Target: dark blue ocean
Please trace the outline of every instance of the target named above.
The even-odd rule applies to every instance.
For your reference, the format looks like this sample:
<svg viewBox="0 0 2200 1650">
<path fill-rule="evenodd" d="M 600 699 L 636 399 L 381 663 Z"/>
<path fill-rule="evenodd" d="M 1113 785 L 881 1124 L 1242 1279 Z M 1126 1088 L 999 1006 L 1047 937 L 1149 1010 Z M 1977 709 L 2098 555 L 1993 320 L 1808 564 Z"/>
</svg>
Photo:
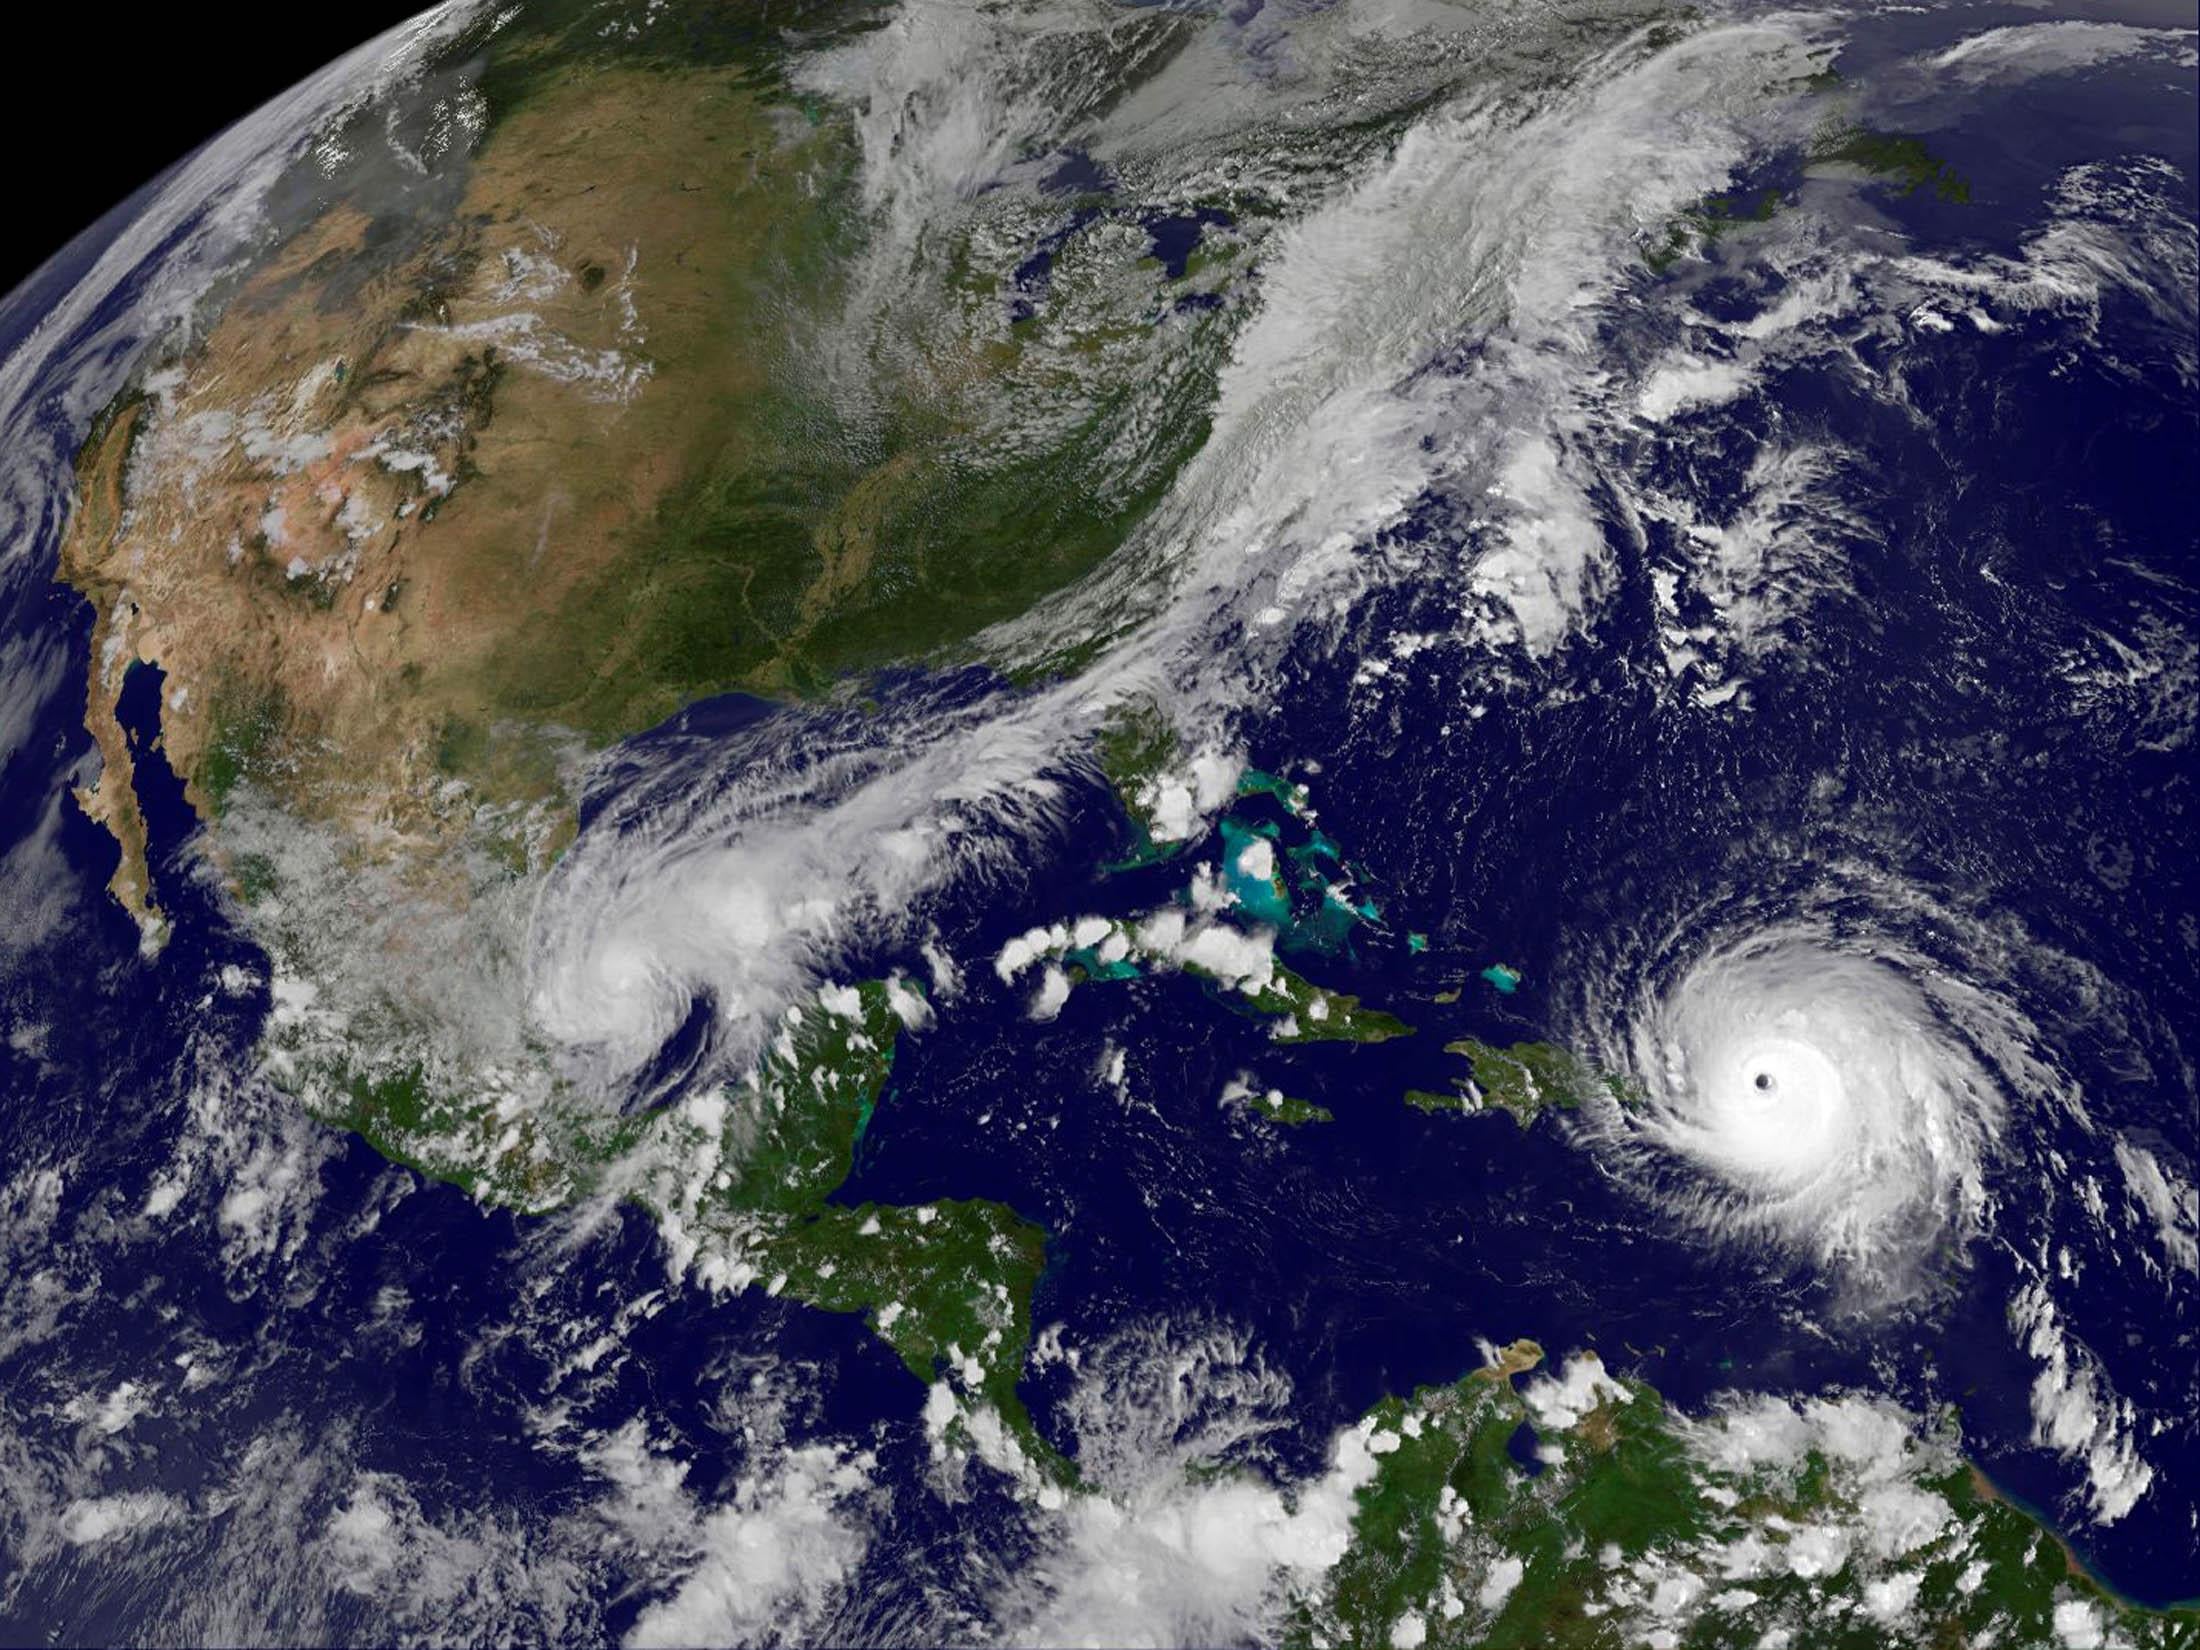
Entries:
<svg viewBox="0 0 2200 1650">
<path fill-rule="evenodd" d="M 1613 473 L 1715 500 L 1769 422 L 1824 427 L 1868 459 L 1870 532 L 1846 546 L 1847 587 L 1816 600 L 1794 645 L 1751 679 L 1748 716 L 1708 717 L 1660 665 L 1653 574 L 1667 545 L 1608 524 L 1619 589 L 1555 656 L 1506 666 L 1460 640 L 1420 654 L 1412 691 L 1371 699 L 1353 687 L 1360 661 L 1395 635 L 1456 630 L 1456 591 L 1439 579 L 1391 585 L 1292 662 L 1268 712 L 1243 730 L 1255 767 L 1303 781 L 1373 917 L 1286 960 L 1417 1028 L 1391 1044 L 1287 1046 L 1186 975 L 1082 985 L 1045 1025 L 989 969 L 1006 939 L 1052 920 L 1151 911 L 1220 845 L 1124 871 L 1134 827 L 1091 774 L 1067 772 L 1064 820 L 1015 883 L 947 895 L 928 913 L 967 985 L 934 1030 L 905 1038 L 844 1199 L 999 1198 L 1051 1234 L 1035 1319 L 1084 1344 L 1159 1318 L 1239 1325 L 1296 1394 L 1274 1467 L 1318 1472 L 1332 1435 L 1384 1395 L 1459 1377 L 1492 1341 L 1588 1348 L 1690 1409 L 1727 1390 L 1884 1389 L 1919 1410 L 1952 1403 L 1980 1465 L 2126 1595 L 2154 1603 L 2200 1596 L 2200 1325 L 2191 1285 L 2118 1260 L 2040 1165 L 2099 1161 L 2112 1131 L 2200 1161 L 2191 1040 L 2200 1018 L 2191 708 L 2132 699 L 2072 710 L 2071 638 L 2144 612 L 2200 628 L 2200 420 L 2160 309 L 2110 289 L 2089 339 L 2018 328 L 1859 344 L 1905 393 L 1899 403 L 1807 361 L 1697 423 L 1600 454 Z M 208 1499 L 272 1435 L 405 1480 L 425 1512 L 540 1522 L 587 1501 L 596 1480 L 535 1428 L 573 1323 L 608 1325 L 620 1304 L 662 1289 L 662 1308 L 621 1325 L 627 1354 L 573 1401 L 572 1429 L 610 1428 L 647 1405 L 706 1495 L 735 1482 L 748 1455 L 725 1396 L 765 1362 L 802 1371 L 798 1432 L 868 1440 L 889 1481 L 922 1482 L 921 1389 L 862 1325 L 752 1293 L 725 1300 L 668 1279 L 657 1238 L 637 1212 L 611 1212 L 590 1233 L 483 1209 L 217 1075 L 251 1070 L 268 968 L 192 855 L 195 822 L 158 750 L 159 675 L 140 669 L 125 700 L 171 941 L 154 960 L 103 890 L 116 850 L 60 793 L 94 758 L 79 723 L 91 612 L 52 586 L 53 520 L 19 562 L 0 641 L 52 650 L 26 723 L 0 730 L 0 864 L 11 865 L 0 1008 L 19 1035 L 0 1043 L 0 1135 L 10 1162 L 55 1167 L 50 1198 L 18 1175 L 1 1195 L 0 1422 L 10 1483 L 61 1482 L 82 1434 L 60 1397 L 225 1348 L 200 1398 L 165 1404 L 111 1443 L 106 1487 L 161 1489 L 201 1508 L 156 1571 L 68 1551 L 0 1572 L 0 1640 L 131 1641 L 204 1577 L 280 1593 L 298 1578 L 235 1565 L 236 1521 L 261 1519 L 271 1550 L 330 1513 L 339 1485 L 270 1460 L 296 1496 L 275 1508 Z M 2012 964 L 2004 982 L 2084 1092 L 2097 1137 L 2047 1114 L 2011 1119 L 2024 1144 L 1988 1166 L 1998 1233 L 1970 1245 L 1929 1307 L 1877 1316 L 1843 1310 L 1834 1283 L 1787 1254 L 1709 1243 L 1617 1178 L 1568 1117 L 1427 1116 L 1401 1098 L 1457 1076 L 1445 1041 L 1567 1037 L 1580 975 L 1638 934 L 1744 889 L 1762 910 L 1818 896 L 1829 865 L 1862 860 L 2093 966 L 2145 1012 L 2104 1018 L 2078 984 Z M 2100 77 L 1980 101 L 1932 142 L 1971 186 L 1964 204 L 1921 193 L 1878 202 L 1917 248 L 2019 259 L 2066 167 L 2141 146 L 2177 168 L 2188 226 L 2200 167 L 2189 103 Z M 2090 1262 L 2058 1304 L 2141 1418 L 2152 1489 L 2113 1524 L 2086 1517 L 2082 1467 L 2032 1442 L 2031 1361 L 2007 1322 L 2021 1255 L 2045 1231 Z M 985 1574 L 913 1576 L 981 1529 L 1005 1567 L 1025 1538 L 997 1484 L 962 1502 L 898 1496 L 892 1545 L 872 1552 L 879 1594 L 981 1619 Z M 187 1136 L 213 1126 L 293 1202 L 259 1249 L 222 1212 L 237 1183 L 210 1161 L 162 1221 L 140 1211 Z M 1644 304 L 1750 314 L 1778 300 L 1777 276 L 1738 257 Z M 1272 1129 L 1216 1102 L 1239 1071 L 1335 1113 L 1322 1126 Z M 656 738 L 752 737 L 804 715 L 737 699 L 694 709 Z M 1468 550 L 1462 501 L 1429 496 L 1389 549 L 1433 559 Z M 1842 67 L 1861 76 L 1950 32 L 1934 16 L 1882 18 Z M 617 1635 L 645 1605 L 611 1553 L 591 1605 L 545 1623 Z M 329 1591 L 305 1636 L 375 1638 L 385 1625 L 372 1600 Z M 1058 1438 L 1069 1373 L 1050 1365 L 1024 1386 L 1041 1428 Z M 4 312 L 18 329 L 96 250 L 95 238 Z M 1004 692 L 976 676 L 887 679 L 881 694 Z M 1120 1104 L 1099 1075 L 1111 1047 L 1146 1105 Z M 893 949 L 847 958 L 848 977 L 922 962 Z M 1238 817 L 1294 828 L 1259 797 Z M 1496 962 L 1520 972 L 1512 993 L 1481 977 Z"/>
</svg>

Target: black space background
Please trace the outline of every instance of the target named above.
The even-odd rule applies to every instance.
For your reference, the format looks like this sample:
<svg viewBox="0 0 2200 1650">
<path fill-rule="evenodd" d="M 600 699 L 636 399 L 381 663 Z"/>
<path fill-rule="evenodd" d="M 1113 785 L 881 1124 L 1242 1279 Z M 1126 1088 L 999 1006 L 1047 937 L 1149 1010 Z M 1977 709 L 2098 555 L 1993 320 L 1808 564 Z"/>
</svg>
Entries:
<svg viewBox="0 0 2200 1650">
<path fill-rule="evenodd" d="M 11 290 L 80 231 L 208 138 L 340 54 L 423 8 L 424 0 L 288 0 L 282 4 L 67 5 L 10 21 L 0 70 L 0 295 Z"/>
</svg>

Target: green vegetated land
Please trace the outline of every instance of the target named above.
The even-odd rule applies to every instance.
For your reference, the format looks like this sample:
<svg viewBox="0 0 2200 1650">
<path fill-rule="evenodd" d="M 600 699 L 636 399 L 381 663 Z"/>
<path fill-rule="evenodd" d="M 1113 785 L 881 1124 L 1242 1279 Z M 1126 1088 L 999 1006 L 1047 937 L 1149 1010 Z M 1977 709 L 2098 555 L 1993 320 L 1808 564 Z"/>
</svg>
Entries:
<svg viewBox="0 0 2200 1650">
<path fill-rule="evenodd" d="M 778 1037 L 749 1079 L 650 1113 L 624 1118 L 539 1107 L 506 1124 L 489 1105 L 443 1099 L 418 1075 L 336 1091 L 347 1097 L 327 1120 L 355 1130 L 387 1157 L 462 1188 L 486 1205 L 540 1215 L 592 1196 L 619 1195 L 649 1211 L 701 1281 L 724 1287 L 756 1287 L 833 1312 L 860 1314 L 921 1382 L 947 1384 L 967 1406 L 990 1406 L 1033 1468 L 1066 1482 L 1071 1469 L 1037 1434 L 1015 1390 L 1031 1343 L 1031 1295 L 1045 1262 L 1045 1232 L 997 1201 L 950 1199 L 909 1207 L 834 1202 L 889 1077 L 899 1024 L 886 983 L 828 990 L 787 1015 Z"/>
<path fill-rule="evenodd" d="M 1463 1380 L 1384 1401 L 1371 1414 L 1375 1478 L 1358 1492 L 1348 1552 L 1296 1606 L 1287 1642 L 1310 1645 L 1485 1646 L 1497 1649 L 1788 1646 L 1792 1650 L 1888 1650 L 1897 1646 L 2124 1644 L 2136 1650 L 2195 1644 L 2200 1617 L 2147 1612 L 2115 1598 L 2091 1580 L 2032 1519 L 2000 1499 L 1945 1445 L 1909 1442 L 1902 1423 L 1881 1422 L 1900 1457 L 1843 1455 L 1837 1427 L 1812 1432 L 1808 1410 L 1765 1399 L 1768 1408 L 1691 1420 L 1675 1415 L 1647 1384 L 1605 1377 L 1547 1426 L 1509 1377 L 1537 1366 L 1542 1349 L 1523 1341 Z M 1770 1416 L 1803 1441 L 1790 1449 L 1750 1449 Z"/>
<path fill-rule="evenodd" d="M 1204 440 L 1211 371 L 1226 318 L 1206 313 L 1182 322 L 1162 371 L 1138 370 L 1158 344 L 1144 328 L 1081 351 L 1000 318 L 1001 304 L 942 289 L 970 312 L 903 339 L 861 338 L 846 279 L 868 235 L 855 197 L 854 149 L 837 116 L 821 113 L 814 133 L 747 192 L 760 223 L 726 226 L 727 245 L 754 248 L 665 363 L 655 392 L 683 403 L 675 479 L 596 577 L 512 630 L 493 673 L 517 713 L 549 716 L 608 738 L 652 723 L 699 695 L 732 688 L 814 695 L 847 673 L 931 655 L 1023 610 L 1089 571 L 1121 543 Z M 823 347 L 867 348 L 876 353 L 860 406 L 832 382 Z M 1026 404 L 1045 414 L 1046 438 L 1015 429 L 1004 415 Z M 1088 316 L 1095 334 L 1120 318 L 1097 297 Z M 728 141 L 759 148 L 756 136 L 729 131 Z"/>
<path fill-rule="evenodd" d="M 1268 1019 L 1275 1025 L 1275 1040 L 1282 1043 L 1335 1042 L 1376 1043 L 1411 1035 L 1414 1028 L 1392 1014 L 1368 1007 L 1354 995 L 1319 987 L 1278 961 L 1268 982 L 1252 993 L 1227 990 L 1222 999 L 1239 1010 Z M 1195 966 L 1187 971 L 1201 973 Z"/>
<path fill-rule="evenodd" d="M 102 646 L 141 651 L 191 691 L 165 717 L 173 762 L 209 817 L 246 785 L 293 814 L 356 834 L 382 859 L 447 860 L 464 826 L 452 797 L 562 811 L 514 861 L 523 870 L 555 856 L 570 835 L 569 761 L 718 692 L 819 696 L 881 666 L 964 655 L 978 633 L 1076 582 L 1124 543 L 1205 441 L 1217 373 L 1250 298 L 1236 290 L 1254 251 L 1225 225 L 1206 231 L 1197 305 L 1147 257 L 1135 207 L 1102 202 L 1065 219 L 1062 203 L 1004 192 L 906 238 L 867 191 L 855 109 L 799 90 L 786 74 L 790 55 L 852 40 L 884 17 L 876 6 L 678 0 L 605 34 L 597 8 L 556 3 L 486 23 L 440 59 L 476 65 L 486 123 L 476 143 L 448 151 L 438 189 L 396 213 L 368 177 L 329 180 L 164 370 L 179 381 L 157 407 L 132 388 L 95 423 L 79 460 L 87 498 L 63 572 L 102 611 Z M 266 416 L 266 441 L 219 443 L 191 466 L 131 470 L 127 449 L 162 418 L 235 431 Z M 1186 23 L 1156 14 L 1111 30 L 1103 73 L 1136 74 Z M 117 803 L 111 823 L 134 867 L 143 832 Z M 88 708 L 99 738 L 112 697 L 95 675 Z M 1017 276 L 1043 242 L 1044 282 Z M 118 775 L 128 766 L 115 734 L 102 745 Z M 151 914 L 136 872 L 124 901 Z M 266 451 L 312 453 L 310 472 Z"/>
<path fill-rule="evenodd" d="M 1544 1111 L 1577 1109 L 1594 1087 L 1610 1083 L 1572 1052 L 1550 1043 L 1524 1042 L 1501 1048 L 1470 1037 L 1446 1044 L 1446 1052 L 1466 1057 L 1472 1075 L 1449 1094 L 1415 1089 L 1405 1096 L 1409 1105 L 1434 1113 L 1470 1113 L 1486 1109 L 1504 1111 L 1525 1127 Z"/>
<path fill-rule="evenodd" d="M 785 85 L 781 65 L 792 40 L 809 50 L 877 23 L 878 8 L 840 3 L 738 7 L 688 1 L 619 41 L 563 7 L 494 43 L 482 83 L 499 143 L 538 105 L 559 106 L 575 78 L 643 69 L 673 84 L 731 67 L 744 76 L 719 146 L 749 168 L 735 195 L 755 222 L 728 222 L 712 256 L 725 270 L 712 293 L 651 342 L 664 393 L 685 403 L 676 478 L 611 566 L 534 625 L 559 643 L 515 633 L 504 662 L 526 709 L 609 735 L 648 725 L 699 694 L 736 686 L 767 692 L 817 693 L 844 673 L 934 654 L 1074 581 L 1117 547 L 1205 439 L 1213 373 L 1233 318 L 1221 308 L 1156 315 L 1151 271 L 1089 267 L 1090 234 L 1054 246 L 1054 278 L 1038 314 L 1015 320 L 1008 302 L 1010 271 L 1030 250 L 1011 237 L 959 238 L 916 273 L 921 300 L 893 306 L 914 321 L 865 316 L 850 276 L 875 239 L 857 190 L 857 149 L 846 114 Z M 848 350 L 863 355 L 864 393 L 852 397 L 834 360 Z M 1160 18 L 1131 20 L 1130 33 L 1165 37 L 1182 25 Z"/>
<path fill-rule="evenodd" d="M 1970 201 L 1969 181 L 1918 137 L 1881 132 L 1839 122 L 1822 131 L 1800 157 L 1800 170 L 1860 172 L 1907 195 L 1929 188 L 1941 201 L 1960 204 Z M 1797 201 L 1795 186 L 1766 185 L 1749 191 L 1711 195 L 1681 214 L 1643 254 L 1653 272 L 1663 273 L 1685 257 L 1704 254 L 1716 243 L 1754 225 L 1766 224 Z"/>
<path fill-rule="evenodd" d="M 1334 1121 L 1334 1113 L 1321 1105 L 1271 1089 L 1245 1092 L 1236 1096 L 1236 1103 L 1245 1114 L 1267 1125 L 1282 1127 L 1297 1127 Z"/>
</svg>

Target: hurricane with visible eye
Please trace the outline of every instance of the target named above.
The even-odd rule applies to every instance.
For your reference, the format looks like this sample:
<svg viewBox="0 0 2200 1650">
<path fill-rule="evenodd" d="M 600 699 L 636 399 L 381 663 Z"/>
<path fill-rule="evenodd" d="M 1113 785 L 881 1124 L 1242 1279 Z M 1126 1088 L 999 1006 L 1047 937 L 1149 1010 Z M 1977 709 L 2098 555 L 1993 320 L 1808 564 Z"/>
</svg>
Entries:
<svg viewBox="0 0 2200 1650">
<path fill-rule="evenodd" d="M 1616 1003 L 1599 1054 L 1619 1078 L 1623 1097 L 1603 1113 L 1604 1130 L 1621 1159 L 1652 1193 L 1722 1238 L 1769 1240 L 1808 1256 L 1874 1301 L 1910 1296 L 1979 1229 L 1991 1209 L 1984 1176 L 2005 1130 L 2015 1077 L 1986 1050 L 2010 1045 L 2010 1013 L 1893 938 L 1800 919 L 1696 940 L 1678 936 Z"/>
</svg>

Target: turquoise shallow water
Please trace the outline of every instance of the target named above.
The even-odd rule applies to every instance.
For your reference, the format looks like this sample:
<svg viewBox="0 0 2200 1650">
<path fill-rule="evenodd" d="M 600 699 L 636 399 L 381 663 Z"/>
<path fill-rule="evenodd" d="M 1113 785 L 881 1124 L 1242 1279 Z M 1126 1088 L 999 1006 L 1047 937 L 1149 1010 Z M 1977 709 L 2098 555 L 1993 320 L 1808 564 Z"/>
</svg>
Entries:
<svg viewBox="0 0 2200 1650">
<path fill-rule="evenodd" d="M 1352 613 L 1353 647 L 1306 648 L 1241 731 L 1256 766 L 1214 837 L 1160 854 L 1092 782 L 1067 775 L 1060 818 L 1011 873 L 936 898 L 918 928 L 963 963 L 964 995 L 904 1051 L 863 1130 L 849 1201 L 999 1197 L 1053 1233 L 1037 1317 L 1083 1347 L 1166 1324 L 1229 1325 L 1290 1387 L 1257 1458 L 1285 1478 L 1319 1471 L 1333 1435 L 1381 1397 L 1474 1368 L 1484 1340 L 1592 1348 L 1690 1406 L 1726 1389 L 1890 1391 L 1921 1412 L 1952 1405 L 1977 1456 L 2119 1588 L 2158 1601 L 2200 1594 L 2192 1541 L 2200 1452 L 2190 1400 L 2194 1298 L 2116 1164 L 2119 1140 L 2190 1174 L 2199 1155 L 2188 1029 L 2198 1023 L 2191 754 L 2196 488 L 2189 322 L 2126 289 L 2083 311 L 2002 309 L 2002 329 L 1832 318 L 1735 402 L 1577 437 L 1598 478 L 1612 599 L 1550 658 L 1492 657 L 1461 624 L 1460 568 L 1479 548 L 1479 498 L 1423 497 L 1379 552 L 1432 560 Z M 156 961 L 101 892 L 114 851 L 65 800 L 80 771 L 88 615 L 44 580 L 66 474 L 58 432 L 36 570 L 8 587 L 0 647 L 46 666 L 9 697 L 0 817 L 10 942 L 0 969 L 0 1134 L 10 1166 L 0 1196 L 0 1428 L 0 1543 L 91 1483 L 169 1510 L 126 1545 L 6 1552 L 0 1638 L 179 1642 L 201 1636 L 207 1597 L 246 1600 L 275 1639 L 437 1638 L 457 1616 L 400 1619 L 404 1587 L 334 1587 L 322 1535 L 369 1489 L 466 1536 L 478 1636 L 562 1642 L 619 1637 L 672 1573 L 597 1520 L 612 1443 L 637 1424 L 713 1506 L 784 1445 L 866 1453 L 872 1540 L 822 1640 L 983 1638 L 999 1574 L 1034 1559 L 1037 1526 L 983 1471 L 941 1494 L 917 1385 L 864 1327 L 755 1292 L 720 1300 L 668 1275 L 660 1236 L 619 1206 L 568 1224 L 490 1214 L 297 1117 L 250 1077 L 268 960 L 189 869 L 190 818 L 156 754 L 158 676 L 134 678 L 128 709 L 174 941 Z M 1949 1259 L 1945 1290 L 1916 1311 L 1844 1317 L 1835 1282 L 1776 1248 L 1714 1245 L 1670 1216 L 1676 1183 L 1621 1175 L 1567 1122 L 1428 1116 L 1401 1101 L 1456 1074 L 1446 1040 L 1581 1039 L 1587 1007 L 1660 991 L 1705 943 L 1806 908 L 2016 1002 L 2092 1122 L 2018 1106 L 1984 1173 L 1996 1235 Z M 1971 201 L 1871 196 L 1846 228 L 1920 258 L 2021 257 L 2066 171 L 2145 151 L 2175 168 L 2166 210 L 2192 223 L 2190 98 L 2113 74 L 1908 111 L 1971 181 Z M 1072 952 L 1089 981 L 1044 1025 L 987 964 L 1031 923 L 1145 913 L 1178 899 L 1204 869 L 1308 976 L 1405 1018 L 1416 1035 L 1383 1045 L 1282 1047 L 1211 984 Z M 1753 658 L 1744 710 L 1708 705 L 1670 637 L 1780 596 L 1780 573 L 1669 599 L 1695 552 L 1674 503 L 1731 528 L 1770 439 L 1795 434 L 1854 455 L 1834 510 L 1806 522 L 1840 563 Z M 593 830 L 645 775 L 669 809 L 744 770 L 860 739 L 864 712 L 729 699 L 694 708 L 621 754 L 583 814 Z M 2060 1253 L 2056 1304 L 2153 1479 L 2121 1517 L 2095 1519 L 2086 1461 L 2040 1443 L 2034 1356 L 2009 1316 L 2036 1254 Z M 1617 364 L 1775 312 L 1825 271 L 1735 258 L 1640 281 L 1595 342 Z M 1859 77 L 2028 10 L 1859 24 Z M 1217 1103 L 1241 1071 L 1334 1113 L 1332 1124 L 1262 1132 Z M 981 671 L 888 677 L 879 698 L 949 714 L 1007 688 Z M 1036 1363 L 1025 1390 L 1048 1436 L 1074 1445 L 1078 1372 Z M 96 1436 L 66 1405 L 132 1383 L 154 1398 L 130 1428 Z M 925 969 L 921 950 L 852 934 L 838 970 Z M 1442 636 L 1391 689 L 1354 679 L 1403 636 Z M 2127 213 L 2145 178 L 2111 169 L 2082 222 Z"/>
</svg>

